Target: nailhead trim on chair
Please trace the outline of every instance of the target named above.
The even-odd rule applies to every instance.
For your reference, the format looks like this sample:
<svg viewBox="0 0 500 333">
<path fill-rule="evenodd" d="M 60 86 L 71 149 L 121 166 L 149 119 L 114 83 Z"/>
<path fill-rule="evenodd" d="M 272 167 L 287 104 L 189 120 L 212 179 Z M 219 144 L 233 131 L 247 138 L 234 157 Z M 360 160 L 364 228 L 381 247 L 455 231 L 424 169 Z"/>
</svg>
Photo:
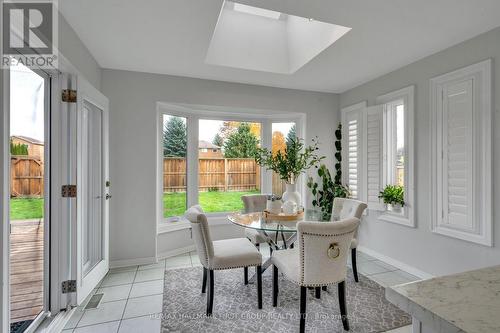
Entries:
<svg viewBox="0 0 500 333">
<path fill-rule="evenodd" d="M 336 284 L 341 281 L 339 281 L 334 283 L 330 282 L 319 283 L 313 284 L 304 284 L 304 273 L 302 268 L 304 267 L 304 258 L 302 250 L 300 261 L 301 259 L 301 280 L 297 283 L 301 286 L 310 287 L 320 287 L 325 285 L 329 285 Z M 347 235 L 351 233 L 354 233 L 355 229 L 351 230 L 351 231 L 340 234 L 325 234 L 305 233 L 301 233 L 300 242 L 300 248 L 303 248 L 304 244 L 304 239 L 303 234 L 308 235 L 324 237 L 338 236 L 342 236 Z"/>
<path fill-rule="evenodd" d="M 238 268 L 253 267 L 263 265 L 261 264 L 251 264 L 253 265 L 240 266 L 236 266 L 220 268 L 216 268 L 204 267 L 210 270 L 221 270 L 234 269 Z"/>
</svg>

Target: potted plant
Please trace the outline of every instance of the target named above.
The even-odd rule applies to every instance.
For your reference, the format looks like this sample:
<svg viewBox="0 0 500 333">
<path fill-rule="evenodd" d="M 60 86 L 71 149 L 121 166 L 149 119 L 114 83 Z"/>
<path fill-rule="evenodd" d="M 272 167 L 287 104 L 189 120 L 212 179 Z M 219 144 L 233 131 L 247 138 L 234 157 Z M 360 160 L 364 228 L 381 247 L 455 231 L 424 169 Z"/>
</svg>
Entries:
<svg viewBox="0 0 500 333">
<path fill-rule="evenodd" d="M 286 181 L 286 190 L 283 194 L 283 201 L 294 201 L 299 207 L 302 205 L 300 193 L 296 190 L 296 183 L 299 176 L 307 170 L 316 165 L 326 157 L 318 155 L 319 146 L 317 139 L 312 139 L 312 145 L 305 147 L 303 140 L 295 136 L 287 145 L 283 152 L 278 150 L 274 155 L 271 150 L 264 148 L 259 148 L 255 155 L 255 159 L 258 165 L 264 167 L 268 170 L 271 170 L 278 174 L 282 180 Z"/>
<path fill-rule="evenodd" d="M 333 201 L 335 197 L 346 198 L 350 196 L 350 192 L 347 186 L 345 186 L 341 183 L 342 175 L 341 165 L 342 159 L 342 126 L 340 122 L 337 129 L 335 132 L 336 139 L 335 144 L 336 151 L 335 156 L 336 160 L 335 167 L 335 177 L 332 179 L 331 173 L 325 165 L 321 165 L 318 169 L 318 173 L 319 183 L 314 181 L 313 177 L 309 177 L 307 185 L 310 189 L 314 198 L 312 202 L 313 206 L 320 208 L 323 220 L 330 220 L 333 207 Z"/>
<path fill-rule="evenodd" d="M 309 177 L 307 185 L 311 190 L 313 197 L 312 205 L 315 207 L 320 207 L 322 220 L 330 221 L 333 208 L 333 201 L 335 197 L 346 198 L 350 195 L 349 189 L 345 186 L 341 184 L 337 184 L 333 181 L 329 170 L 325 165 L 321 165 L 318 169 L 318 176 L 320 179 L 320 184 L 314 181 L 312 177 Z"/>
<path fill-rule="evenodd" d="M 382 199 L 385 204 L 388 205 L 388 209 L 396 213 L 400 213 L 402 208 L 405 204 L 404 199 L 404 187 L 397 185 L 387 185 L 380 193 L 378 197 Z"/>
</svg>

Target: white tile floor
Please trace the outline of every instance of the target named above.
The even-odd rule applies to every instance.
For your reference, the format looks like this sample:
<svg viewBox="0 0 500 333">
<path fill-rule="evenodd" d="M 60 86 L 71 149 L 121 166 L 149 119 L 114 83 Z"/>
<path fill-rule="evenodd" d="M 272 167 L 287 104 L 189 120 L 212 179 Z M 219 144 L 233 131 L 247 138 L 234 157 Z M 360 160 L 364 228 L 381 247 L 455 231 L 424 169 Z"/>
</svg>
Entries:
<svg viewBox="0 0 500 333">
<path fill-rule="evenodd" d="M 195 251 L 187 254 L 161 260 L 156 264 L 113 269 L 108 273 L 94 293 L 104 293 L 103 298 L 97 309 L 84 310 L 84 306 L 77 308 L 71 319 L 67 324 L 63 332 L 84 333 L 82 332 L 103 333 L 145 332 L 152 333 L 160 332 L 161 321 L 154 316 L 162 311 L 163 273 L 165 269 L 201 266 Z M 369 278 L 386 287 L 389 286 L 418 280 L 418 278 L 363 253 L 358 251 L 358 271 Z M 391 331 L 391 333 L 411 333 L 411 327 L 408 326 Z M 269 249 L 265 246 L 260 248 L 264 256 L 269 256 Z"/>
</svg>

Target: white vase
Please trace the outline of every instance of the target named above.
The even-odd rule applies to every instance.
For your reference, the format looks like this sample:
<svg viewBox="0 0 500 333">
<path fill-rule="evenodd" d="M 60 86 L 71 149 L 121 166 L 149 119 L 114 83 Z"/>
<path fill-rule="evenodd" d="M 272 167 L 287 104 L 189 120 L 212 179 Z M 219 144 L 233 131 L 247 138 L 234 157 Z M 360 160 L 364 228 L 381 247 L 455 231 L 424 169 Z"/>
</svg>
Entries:
<svg viewBox="0 0 500 333">
<path fill-rule="evenodd" d="M 286 183 L 286 190 L 283 194 L 282 198 L 283 202 L 291 201 L 296 203 L 297 207 L 301 207 L 301 195 L 297 190 L 296 184 L 294 184 Z"/>
</svg>

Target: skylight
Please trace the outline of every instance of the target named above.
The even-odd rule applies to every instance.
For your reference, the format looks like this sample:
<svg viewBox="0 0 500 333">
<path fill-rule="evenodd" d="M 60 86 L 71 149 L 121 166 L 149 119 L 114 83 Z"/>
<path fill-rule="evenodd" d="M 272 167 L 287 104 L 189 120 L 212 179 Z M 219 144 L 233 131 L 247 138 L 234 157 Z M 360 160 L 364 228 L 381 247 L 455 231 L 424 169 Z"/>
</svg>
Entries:
<svg viewBox="0 0 500 333">
<path fill-rule="evenodd" d="M 269 18 L 274 19 L 279 19 L 282 13 L 278 12 L 261 8 L 251 6 L 237 3 L 234 3 L 234 10 L 240 12 L 255 15 Z"/>
<path fill-rule="evenodd" d="M 205 60 L 206 63 L 214 65 L 258 71 L 283 74 L 293 74 L 346 34 L 352 28 L 279 12 L 267 9 L 245 5 L 225 0 L 222 6 L 218 21 L 209 46 Z"/>
</svg>

